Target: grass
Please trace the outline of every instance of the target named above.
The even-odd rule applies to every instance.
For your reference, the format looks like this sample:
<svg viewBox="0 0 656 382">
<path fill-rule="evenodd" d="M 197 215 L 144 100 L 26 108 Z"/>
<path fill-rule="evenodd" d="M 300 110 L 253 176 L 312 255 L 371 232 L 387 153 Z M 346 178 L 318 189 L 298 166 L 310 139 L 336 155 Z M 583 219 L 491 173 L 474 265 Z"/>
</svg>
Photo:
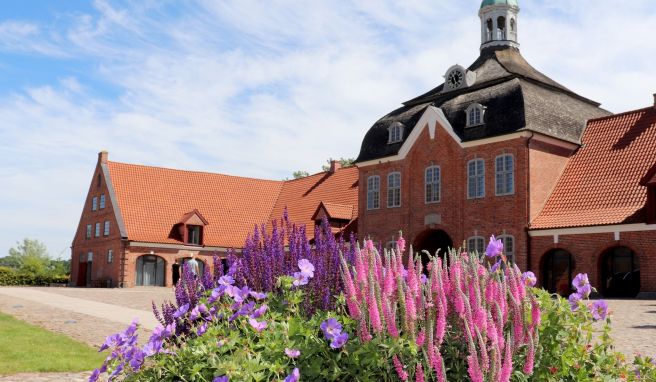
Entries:
<svg viewBox="0 0 656 382">
<path fill-rule="evenodd" d="M 7 315 L 0 313 L 0 375 L 13 374 L 23 372 L 75 372 L 89 370 L 99 367 L 104 359 L 104 355 L 99 353 L 94 348 L 65 336 L 31 325 Z"/>
</svg>

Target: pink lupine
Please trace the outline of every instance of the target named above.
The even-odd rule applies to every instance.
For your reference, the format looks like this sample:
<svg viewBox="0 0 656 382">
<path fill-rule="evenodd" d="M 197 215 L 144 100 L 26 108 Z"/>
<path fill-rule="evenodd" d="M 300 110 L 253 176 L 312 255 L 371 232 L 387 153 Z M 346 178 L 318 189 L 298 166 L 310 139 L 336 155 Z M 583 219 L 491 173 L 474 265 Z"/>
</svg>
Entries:
<svg viewBox="0 0 656 382">
<path fill-rule="evenodd" d="M 481 331 L 486 331 L 487 327 L 487 315 L 486 311 L 482 308 L 478 308 L 475 313 L 474 316 L 474 323 L 477 328 Z"/>
<path fill-rule="evenodd" d="M 474 354 L 467 356 L 468 368 L 468 373 L 470 377 L 472 382 L 484 382 L 484 377 L 479 365 L 477 358 Z"/>
<path fill-rule="evenodd" d="M 531 310 L 532 320 L 531 325 L 532 329 L 539 327 L 541 320 L 541 313 L 539 305 L 536 299 L 533 297 L 531 301 L 532 312 Z"/>
<path fill-rule="evenodd" d="M 422 362 L 418 363 L 416 367 L 415 378 L 415 382 L 425 382 L 425 378 Z"/>
<path fill-rule="evenodd" d="M 443 341 L 446 329 L 446 313 L 444 307 L 443 309 L 440 303 L 440 307 L 438 309 L 437 315 L 435 335 L 438 345 L 441 345 L 442 341 Z"/>
<path fill-rule="evenodd" d="M 416 345 L 420 347 L 423 346 L 424 342 L 426 338 L 426 334 L 424 329 L 421 329 L 418 334 L 415 343 L 416 341 Z"/>
<path fill-rule="evenodd" d="M 345 286 L 346 301 L 350 316 L 354 319 L 358 319 L 360 316 L 360 311 L 357 302 L 357 294 L 354 283 L 345 261 L 342 256 L 341 261 L 343 270 L 342 274 Z"/>
<path fill-rule="evenodd" d="M 366 241 L 365 239 L 365 249 L 370 252 L 373 252 L 375 248 L 373 241 L 371 239 L 367 239 Z"/>
<path fill-rule="evenodd" d="M 509 382 L 512 371 L 512 354 L 511 350 L 510 341 L 508 343 L 505 347 L 505 354 L 503 364 L 500 372 L 498 382 Z"/>
<path fill-rule="evenodd" d="M 532 374 L 534 365 L 535 353 L 535 348 L 533 340 L 531 336 L 528 336 L 528 351 L 523 369 L 523 372 L 527 374 Z"/>
<path fill-rule="evenodd" d="M 402 381 L 407 381 L 408 377 L 407 373 L 404 369 L 404 367 L 395 354 L 393 357 L 393 363 L 398 376 Z"/>
<path fill-rule="evenodd" d="M 446 382 L 446 374 L 443 359 L 440 352 L 433 347 L 433 351 L 429 355 L 429 360 L 437 376 L 438 382 Z"/>
<path fill-rule="evenodd" d="M 399 238 L 396 243 L 397 245 L 397 249 L 401 254 L 405 251 L 406 243 L 405 239 L 403 238 L 402 233 L 403 232 L 399 231 Z"/>
<path fill-rule="evenodd" d="M 393 339 L 399 337 L 399 334 L 395 318 L 391 311 L 388 300 L 384 299 L 383 304 L 383 311 L 388 332 Z"/>
<path fill-rule="evenodd" d="M 368 305 L 369 317 L 374 333 L 379 333 L 383 331 L 383 326 L 381 322 L 380 313 L 378 309 L 378 305 L 375 294 L 374 287 L 373 285 L 370 285 L 370 290 L 367 301 Z"/>
<path fill-rule="evenodd" d="M 417 314 L 415 305 L 415 301 L 409 289 L 408 291 L 406 291 L 405 299 L 406 305 L 406 320 L 409 322 L 414 322 L 417 318 Z"/>
</svg>

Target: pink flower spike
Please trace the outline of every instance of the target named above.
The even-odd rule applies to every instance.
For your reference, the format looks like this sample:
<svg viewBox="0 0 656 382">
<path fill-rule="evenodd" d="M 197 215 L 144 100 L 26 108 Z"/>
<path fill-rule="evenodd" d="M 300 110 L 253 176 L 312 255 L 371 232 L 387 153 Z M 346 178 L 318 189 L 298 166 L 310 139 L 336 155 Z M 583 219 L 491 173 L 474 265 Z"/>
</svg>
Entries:
<svg viewBox="0 0 656 382">
<path fill-rule="evenodd" d="M 425 382 L 425 379 L 423 367 L 421 363 L 418 363 L 416 367 L 415 380 L 415 382 Z"/>
<path fill-rule="evenodd" d="M 398 376 L 400 380 L 405 381 L 407 381 L 408 377 L 408 375 L 403 366 L 396 355 L 394 355 L 393 358 L 393 363 Z"/>
</svg>

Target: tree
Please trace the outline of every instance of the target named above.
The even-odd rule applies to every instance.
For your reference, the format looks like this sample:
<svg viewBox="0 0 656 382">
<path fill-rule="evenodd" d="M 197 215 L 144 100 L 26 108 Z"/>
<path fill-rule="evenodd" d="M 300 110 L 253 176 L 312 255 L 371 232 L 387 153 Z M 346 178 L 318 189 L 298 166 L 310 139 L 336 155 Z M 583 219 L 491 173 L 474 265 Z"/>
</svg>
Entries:
<svg viewBox="0 0 656 382">
<path fill-rule="evenodd" d="M 341 167 L 351 167 L 354 165 L 355 159 L 353 158 L 348 158 L 340 157 L 340 159 L 338 159 L 339 164 L 340 162 Z M 329 171 L 330 169 L 331 161 L 334 159 L 331 158 L 327 159 L 327 165 L 323 165 L 322 168 L 323 171 Z"/>
<path fill-rule="evenodd" d="M 17 245 L 9 250 L 9 256 L 3 258 L 2 265 L 9 266 L 17 269 L 22 272 L 33 274 L 44 274 L 49 268 L 51 260 L 48 254 L 47 248 L 43 242 L 26 238 L 22 242 L 18 242 Z"/>
<path fill-rule="evenodd" d="M 298 179 L 303 178 L 309 176 L 309 174 L 307 171 L 299 170 L 298 171 L 294 171 L 293 174 L 292 173 L 294 179 Z"/>
</svg>

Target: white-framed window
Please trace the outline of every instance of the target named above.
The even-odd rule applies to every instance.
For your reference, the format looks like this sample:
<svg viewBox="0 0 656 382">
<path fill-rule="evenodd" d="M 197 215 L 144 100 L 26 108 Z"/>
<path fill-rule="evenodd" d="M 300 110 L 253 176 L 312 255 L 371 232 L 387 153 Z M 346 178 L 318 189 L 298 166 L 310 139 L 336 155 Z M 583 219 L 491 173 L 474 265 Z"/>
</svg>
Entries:
<svg viewBox="0 0 656 382">
<path fill-rule="evenodd" d="M 89 262 L 93 261 L 93 252 L 88 252 L 87 255 L 87 262 Z"/>
<path fill-rule="evenodd" d="M 475 252 L 480 255 L 485 253 L 485 238 L 481 236 L 473 236 L 467 239 L 467 248 L 468 252 L 472 253 Z"/>
<path fill-rule="evenodd" d="M 440 201 L 441 194 L 440 196 L 441 188 L 440 190 L 441 175 L 439 166 L 431 166 L 425 169 L 425 203 L 435 203 Z"/>
<path fill-rule="evenodd" d="M 387 181 L 387 208 L 401 207 L 401 176 L 400 172 L 393 172 L 388 174 Z"/>
<path fill-rule="evenodd" d="M 496 186 L 495 191 L 496 195 L 509 195 L 514 194 L 514 159 L 512 154 L 504 154 L 503 155 L 497 156 L 495 160 L 495 182 Z"/>
<path fill-rule="evenodd" d="M 113 261 L 113 250 L 111 249 L 109 249 L 107 253 L 107 263 L 112 263 Z"/>
<path fill-rule="evenodd" d="M 368 210 L 380 208 L 380 176 L 372 176 L 368 177 L 367 182 L 367 208 Z"/>
<path fill-rule="evenodd" d="M 395 122 L 388 128 L 389 132 L 388 144 L 391 144 L 401 142 L 403 137 L 403 131 L 404 125 L 403 124 L 399 122 Z"/>
<path fill-rule="evenodd" d="M 515 253 L 515 248 L 514 237 L 511 235 L 502 235 L 497 237 L 497 239 L 501 240 L 503 244 L 503 250 L 504 254 L 509 262 L 514 263 L 515 261 L 514 255 Z"/>
<path fill-rule="evenodd" d="M 485 195 L 485 177 L 484 160 L 480 158 L 475 159 L 471 160 L 467 163 L 467 195 L 468 199 L 483 198 Z"/>
<path fill-rule="evenodd" d="M 109 236 L 110 232 L 110 221 L 105 221 L 104 224 L 104 228 L 103 235 L 105 236 Z"/>
<path fill-rule="evenodd" d="M 469 106 L 465 111 L 467 117 L 466 122 L 467 120 L 466 127 L 470 127 L 480 125 L 484 123 L 484 119 L 485 107 L 478 103 L 474 103 Z"/>
<path fill-rule="evenodd" d="M 92 199 L 92 211 L 96 211 L 98 208 L 98 197 L 95 197 L 95 195 Z"/>
<path fill-rule="evenodd" d="M 88 239 L 92 237 L 92 226 L 93 225 L 89 224 L 87 225 L 86 226 L 86 238 Z"/>
<path fill-rule="evenodd" d="M 100 224 L 99 222 L 95 224 L 95 237 L 99 237 L 100 235 Z"/>
<path fill-rule="evenodd" d="M 99 207 L 100 209 L 104 209 L 106 206 L 106 198 L 105 194 L 101 194 L 100 199 Z"/>
</svg>

